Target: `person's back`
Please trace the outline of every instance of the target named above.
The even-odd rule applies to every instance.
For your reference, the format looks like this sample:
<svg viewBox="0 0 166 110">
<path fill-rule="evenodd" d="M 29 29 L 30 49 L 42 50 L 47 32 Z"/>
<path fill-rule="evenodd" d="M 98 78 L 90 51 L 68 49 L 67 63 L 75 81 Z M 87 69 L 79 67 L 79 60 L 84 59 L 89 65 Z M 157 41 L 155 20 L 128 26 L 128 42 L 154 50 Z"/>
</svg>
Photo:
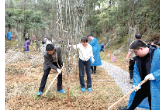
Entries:
<svg viewBox="0 0 166 110">
<path fill-rule="evenodd" d="M 95 61 L 92 63 L 91 61 L 91 65 L 92 73 L 95 74 L 96 72 L 96 66 L 98 66 L 102 65 L 99 51 L 99 46 L 97 38 L 94 38 L 92 34 L 89 34 L 87 37 L 92 41 L 89 43 L 92 47 L 92 49 Z M 94 65 L 94 69 L 93 67 Z"/>
<path fill-rule="evenodd" d="M 105 43 L 99 45 L 99 50 L 104 52 L 104 44 Z"/>
<path fill-rule="evenodd" d="M 9 31 L 8 30 L 7 35 L 8 40 L 11 40 L 12 38 L 12 33 Z"/>
</svg>

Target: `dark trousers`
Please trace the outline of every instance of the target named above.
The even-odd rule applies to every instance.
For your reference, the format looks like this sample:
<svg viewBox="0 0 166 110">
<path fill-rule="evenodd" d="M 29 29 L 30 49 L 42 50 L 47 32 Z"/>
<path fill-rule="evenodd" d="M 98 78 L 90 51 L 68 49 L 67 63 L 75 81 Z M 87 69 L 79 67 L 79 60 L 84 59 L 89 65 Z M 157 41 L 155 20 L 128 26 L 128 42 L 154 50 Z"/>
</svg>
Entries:
<svg viewBox="0 0 166 110">
<path fill-rule="evenodd" d="M 91 88 L 92 84 L 91 83 L 91 71 L 90 67 L 91 69 L 91 64 L 90 59 L 87 61 L 82 61 L 80 58 L 79 60 L 79 76 L 81 88 L 85 88 L 84 75 L 84 65 L 86 67 L 87 81 L 87 88 Z"/>
<path fill-rule="evenodd" d="M 91 66 L 92 72 L 95 71 L 96 73 L 96 66 Z"/>
<path fill-rule="evenodd" d="M 50 72 L 51 68 L 49 68 L 45 70 L 42 78 L 40 86 L 39 91 L 42 91 L 43 93 L 43 89 L 45 88 L 45 86 L 47 79 L 48 75 Z M 58 91 L 62 89 L 62 71 L 61 74 L 58 75 L 57 80 L 57 89 Z M 53 64 L 58 67 L 56 62 L 53 63 Z"/>
<path fill-rule="evenodd" d="M 27 46 L 27 51 L 29 51 L 29 46 Z"/>
<path fill-rule="evenodd" d="M 130 79 L 133 79 L 133 73 L 135 61 L 130 59 L 129 63 L 129 67 Z"/>
<path fill-rule="evenodd" d="M 136 93 L 133 101 L 130 107 L 128 107 L 130 108 L 126 110 L 133 110 L 142 102 L 144 98 L 148 97 L 149 107 L 150 105 L 150 110 L 151 110 L 151 98 L 150 89 L 146 89 L 143 88 L 139 89 Z"/>
</svg>

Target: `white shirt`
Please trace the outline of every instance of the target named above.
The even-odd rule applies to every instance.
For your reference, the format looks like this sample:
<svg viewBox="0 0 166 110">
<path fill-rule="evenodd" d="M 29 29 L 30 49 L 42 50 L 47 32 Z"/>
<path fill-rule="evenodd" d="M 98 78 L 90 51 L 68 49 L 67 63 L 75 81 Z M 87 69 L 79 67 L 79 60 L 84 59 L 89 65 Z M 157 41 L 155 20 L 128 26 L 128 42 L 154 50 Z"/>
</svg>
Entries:
<svg viewBox="0 0 166 110">
<path fill-rule="evenodd" d="M 92 47 L 89 43 L 86 49 L 80 42 L 79 44 L 75 45 L 73 45 L 74 50 L 75 49 L 78 49 L 79 53 L 79 58 L 84 61 L 87 61 L 91 58 L 89 57 L 93 58 L 93 54 Z"/>
</svg>

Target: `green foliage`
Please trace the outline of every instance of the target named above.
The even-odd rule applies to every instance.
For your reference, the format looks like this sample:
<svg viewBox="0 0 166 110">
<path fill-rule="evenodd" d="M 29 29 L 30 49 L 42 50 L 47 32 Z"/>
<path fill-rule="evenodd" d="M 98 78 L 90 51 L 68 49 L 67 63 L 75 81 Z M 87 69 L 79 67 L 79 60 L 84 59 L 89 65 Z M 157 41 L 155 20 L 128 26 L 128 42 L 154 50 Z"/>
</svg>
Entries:
<svg viewBox="0 0 166 110">
<path fill-rule="evenodd" d="M 10 28 L 13 27 L 17 27 L 18 22 L 19 23 L 24 24 L 25 31 L 26 30 L 27 30 L 31 28 L 44 28 L 46 25 L 48 23 L 43 20 L 45 19 L 42 19 L 43 13 L 42 11 L 35 11 L 30 9 L 26 10 L 25 11 L 25 15 L 23 9 L 6 9 L 5 12 L 5 26 Z"/>
<path fill-rule="evenodd" d="M 90 27 L 90 32 L 96 35 L 96 36 L 100 36 L 105 28 L 106 31 L 104 32 L 107 32 L 111 30 L 115 30 L 117 34 L 117 36 L 118 42 L 122 40 L 124 36 L 127 36 L 128 34 L 129 25 L 132 26 L 137 25 L 139 29 L 140 33 L 144 34 L 144 33 L 148 32 L 148 29 L 159 30 L 160 28 L 160 1 L 150 0 L 138 0 L 133 2 L 133 0 L 124 1 L 110 0 L 104 0 L 100 1 L 100 0 L 98 2 L 99 5 L 103 5 L 100 9 L 96 10 L 91 10 L 91 16 L 89 16 L 86 26 Z M 133 23 L 134 21 L 134 25 L 130 25 Z M 107 4 L 110 2 L 111 2 L 111 4 Z M 91 28 L 91 27 L 95 27 L 96 28 Z M 133 9 L 134 6 L 134 11 Z"/>
</svg>

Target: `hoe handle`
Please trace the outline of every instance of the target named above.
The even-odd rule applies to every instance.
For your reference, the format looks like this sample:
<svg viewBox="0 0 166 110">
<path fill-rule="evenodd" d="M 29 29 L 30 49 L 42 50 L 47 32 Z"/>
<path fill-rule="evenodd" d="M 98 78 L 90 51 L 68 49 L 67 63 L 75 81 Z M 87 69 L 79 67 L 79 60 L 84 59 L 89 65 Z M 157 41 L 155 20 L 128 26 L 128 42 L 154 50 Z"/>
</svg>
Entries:
<svg viewBox="0 0 166 110">
<path fill-rule="evenodd" d="M 58 73 L 49 86 L 45 92 L 44 95 L 46 95 L 46 94 L 53 83 L 60 73 Z M 62 66 L 61 71 L 63 68 Z"/>
<path fill-rule="evenodd" d="M 147 80 L 144 80 L 140 83 L 129 92 L 125 95 L 112 105 L 108 108 L 108 110 L 112 108 L 119 103 L 125 98 L 129 95 L 134 91 L 138 88 L 136 87 L 138 87 L 145 83 Z"/>
</svg>

